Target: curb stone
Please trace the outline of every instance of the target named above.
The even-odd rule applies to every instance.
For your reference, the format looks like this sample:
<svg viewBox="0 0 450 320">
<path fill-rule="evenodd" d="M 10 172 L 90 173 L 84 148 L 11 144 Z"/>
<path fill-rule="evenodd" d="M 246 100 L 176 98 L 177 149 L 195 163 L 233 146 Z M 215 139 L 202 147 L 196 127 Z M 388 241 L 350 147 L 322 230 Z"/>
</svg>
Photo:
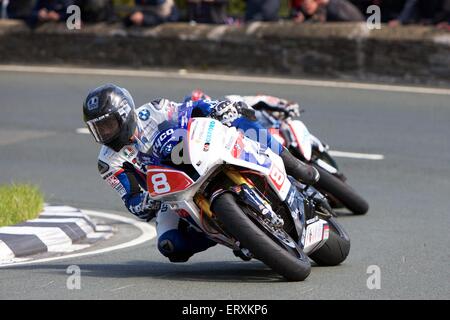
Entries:
<svg viewBox="0 0 450 320">
<path fill-rule="evenodd" d="M 43 211 L 38 218 L 26 221 L 13 226 L 0 227 L 0 264 L 18 261 L 22 261 L 34 255 L 43 253 L 58 254 L 71 252 L 87 248 L 97 241 L 111 237 L 113 234 L 113 227 L 104 225 L 92 219 L 81 210 L 68 206 L 55 206 L 45 205 Z"/>
</svg>

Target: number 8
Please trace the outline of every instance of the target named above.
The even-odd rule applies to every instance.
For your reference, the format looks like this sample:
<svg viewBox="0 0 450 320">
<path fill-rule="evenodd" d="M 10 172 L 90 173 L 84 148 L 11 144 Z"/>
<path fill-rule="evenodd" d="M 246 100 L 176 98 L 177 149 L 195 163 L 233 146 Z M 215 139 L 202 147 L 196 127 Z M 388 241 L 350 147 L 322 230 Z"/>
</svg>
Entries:
<svg viewBox="0 0 450 320">
<path fill-rule="evenodd" d="M 278 168 L 274 166 L 270 174 L 270 176 L 274 181 L 276 184 L 281 186 L 284 181 L 284 177 L 285 179 L 283 172 L 281 172 Z"/>
<path fill-rule="evenodd" d="M 155 193 L 160 194 L 170 192 L 170 186 L 168 182 L 167 183 L 167 178 L 165 174 L 163 173 L 160 173 L 156 174 L 151 177 L 151 181 L 153 185 Z"/>
</svg>

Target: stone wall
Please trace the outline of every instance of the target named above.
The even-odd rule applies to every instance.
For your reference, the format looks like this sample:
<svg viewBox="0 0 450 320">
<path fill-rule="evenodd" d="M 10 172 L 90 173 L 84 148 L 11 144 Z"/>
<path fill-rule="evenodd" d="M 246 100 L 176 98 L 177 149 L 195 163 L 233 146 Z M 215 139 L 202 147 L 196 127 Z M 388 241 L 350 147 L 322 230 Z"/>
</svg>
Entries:
<svg viewBox="0 0 450 320">
<path fill-rule="evenodd" d="M 450 86 L 450 33 L 431 27 L 412 26 L 397 28 L 384 27 L 380 30 L 368 30 L 365 24 L 353 23 L 306 24 L 285 23 L 255 23 L 243 26 L 192 25 L 180 23 L 162 25 L 154 28 L 126 29 L 119 25 L 98 24 L 85 26 L 80 30 L 68 30 L 64 24 L 49 24 L 32 31 L 19 21 L 1 21 L 0 26 L 0 64 L 60 64 L 102 67 L 147 68 L 182 68 L 205 71 L 225 71 L 295 77 L 330 78 L 336 79 L 427 84 Z"/>
</svg>

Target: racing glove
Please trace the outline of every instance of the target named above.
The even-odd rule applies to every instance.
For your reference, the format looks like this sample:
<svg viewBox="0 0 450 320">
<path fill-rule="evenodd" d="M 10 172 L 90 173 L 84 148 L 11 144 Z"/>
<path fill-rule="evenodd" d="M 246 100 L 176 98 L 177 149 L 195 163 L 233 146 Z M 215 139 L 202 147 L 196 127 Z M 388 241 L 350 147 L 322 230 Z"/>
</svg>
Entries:
<svg viewBox="0 0 450 320">
<path fill-rule="evenodd" d="M 149 221 L 156 217 L 156 213 L 157 214 L 161 207 L 161 202 L 156 200 L 151 199 L 149 194 L 148 192 L 144 192 L 140 194 L 141 200 L 140 204 L 135 206 L 130 206 L 129 208 L 130 212 L 134 214 L 137 217 L 144 220 Z"/>
<path fill-rule="evenodd" d="M 285 108 L 286 112 L 289 117 L 299 117 L 301 114 L 301 110 L 299 104 L 294 102 L 287 102 Z"/>
<path fill-rule="evenodd" d="M 220 121 L 223 124 L 227 126 L 232 126 L 232 122 L 241 117 L 241 111 L 240 113 L 241 106 L 241 102 L 221 101 L 212 107 L 212 111 L 210 115 L 213 118 Z"/>
</svg>

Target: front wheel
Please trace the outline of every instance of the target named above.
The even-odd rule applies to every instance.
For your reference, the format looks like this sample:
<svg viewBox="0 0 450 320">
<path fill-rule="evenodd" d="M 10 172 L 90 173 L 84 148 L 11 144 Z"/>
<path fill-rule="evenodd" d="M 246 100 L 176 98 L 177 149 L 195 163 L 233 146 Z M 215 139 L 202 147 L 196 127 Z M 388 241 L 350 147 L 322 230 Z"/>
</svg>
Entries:
<svg viewBox="0 0 450 320">
<path fill-rule="evenodd" d="M 224 226 L 226 230 L 258 259 L 278 273 L 290 281 L 303 281 L 310 273 L 311 269 L 311 265 L 307 256 L 301 250 L 300 256 L 296 256 L 272 238 L 264 231 L 262 226 L 258 226 L 253 220 L 248 217 L 237 203 L 235 197 L 230 193 L 224 193 L 215 199 L 211 207 L 218 219 Z"/>
<path fill-rule="evenodd" d="M 350 249 L 350 241 L 349 237 L 343 228 L 338 223 L 333 217 L 328 220 L 329 227 L 330 225 L 329 237 L 323 246 L 308 256 L 320 266 L 333 266 L 338 265 L 344 261 L 347 257 L 349 253 Z"/>
</svg>

